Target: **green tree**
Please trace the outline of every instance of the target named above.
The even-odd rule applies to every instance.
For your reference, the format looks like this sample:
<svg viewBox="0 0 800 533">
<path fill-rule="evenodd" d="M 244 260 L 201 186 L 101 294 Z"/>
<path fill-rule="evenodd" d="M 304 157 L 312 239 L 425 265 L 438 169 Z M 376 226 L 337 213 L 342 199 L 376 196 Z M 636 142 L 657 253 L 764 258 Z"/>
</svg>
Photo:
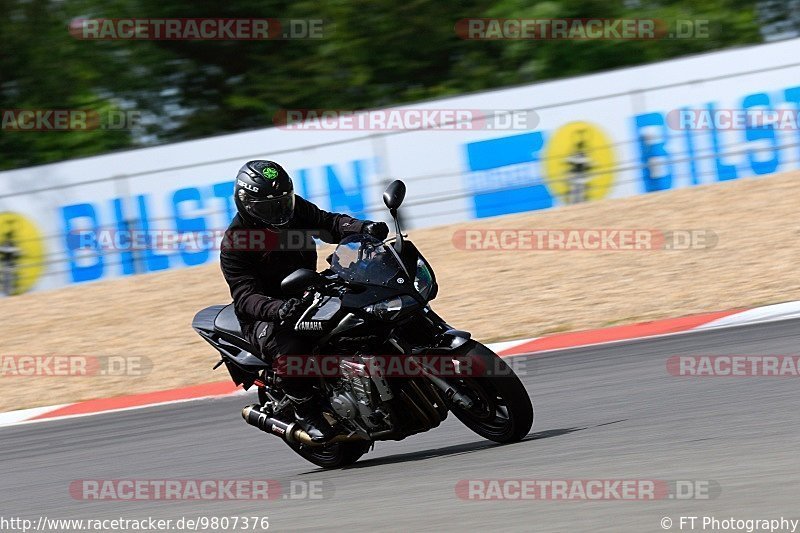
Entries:
<svg viewBox="0 0 800 533">
<path fill-rule="evenodd" d="M 761 41 L 753 0 L 467 0 L 454 3 L 437 0 L 229 0 L 223 3 L 215 0 L 0 0 L 0 109 L 40 108 L 137 109 L 145 119 L 137 128 L 128 131 L 56 132 L 0 132 L 0 169 L 95 154 L 126 147 L 181 140 L 272 125 L 273 115 L 281 109 L 310 108 L 364 109 L 624 67 L 716 49 Z M 78 17 L 115 18 L 223 17 L 234 18 L 324 19 L 323 39 L 244 41 L 108 41 L 74 39 L 66 29 Z M 712 33 L 709 38 L 632 41 L 488 41 L 461 39 L 454 29 L 457 20 L 478 17 L 534 18 L 608 18 L 709 19 Z"/>
</svg>

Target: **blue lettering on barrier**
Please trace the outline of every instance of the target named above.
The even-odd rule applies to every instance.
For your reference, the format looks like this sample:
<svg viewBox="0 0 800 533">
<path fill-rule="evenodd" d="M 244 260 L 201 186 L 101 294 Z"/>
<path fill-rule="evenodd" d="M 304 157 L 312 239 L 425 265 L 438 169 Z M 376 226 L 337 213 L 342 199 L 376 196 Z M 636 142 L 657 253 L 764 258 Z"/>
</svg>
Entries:
<svg viewBox="0 0 800 533">
<path fill-rule="evenodd" d="M 173 217 L 178 235 L 185 233 L 192 233 L 201 234 L 207 230 L 205 219 L 203 216 L 188 218 L 182 214 L 181 204 L 194 202 L 197 209 L 203 209 L 203 200 L 199 189 L 193 187 L 178 190 L 173 193 L 172 198 Z M 199 249 L 195 251 L 187 251 L 186 241 L 182 240 L 180 246 L 180 251 L 181 257 L 185 265 L 190 266 L 194 266 L 203 264 L 208 261 L 210 254 L 208 249 Z M 197 240 L 188 242 L 194 242 L 199 245 L 204 243 L 199 239 Z"/>
<path fill-rule="evenodd" d="M 684 138 L 686 145 L 686 158 L 688 161 L 690 176 L 692 185 L 697 185 L 699 184 L 695 154 L 693 136 L 693 132 L 691 128 L 682 128 L 684 131 Z M 688 108 L 682 108 L 680 112 L 688 113 L 690 112 Z"/>
<path fill-rule="evenodd" d="M 330 164 L 315 168 L 319 172 L 312 174 L 311 169 L 305 168 L 296 169 L 292 173 L 297 194 L 315 203 L 314 193 L 309 188 L 309 181 L 315 177 L 326 183 L 329 203 L 329 210 L 335 212 L 345 212 L 357 218 L 366 218 L 365 205 L 363 194 L 370 172 L 374 172 L 373 160 L 363 159 L 356 159 L 348 162 L 345 166 L 350 168 L 350 178 L 346 180 L 342 179 L 347 175 L 336 165 Z"/>
<path fill-rule="evenodd" d="M 295 172 L 294 179 L 295 193 L 308 200 L 308 169 L 300 169 Z"/>
<path fill-rule="evenodd" d="M 362 160 L 355 160 L 350 162 L 352 169 L 352 175 L 355 182 L 355 187 L 348 187 L 343 186 L 333 165 L 325 165 L 325 169 L 328 188 L 330 198 L 331 210 L 338 212 L 342 211 L 350 214 L 356 218 L 365 218 L 364 209 L 364 202 L 362 193 L 363 185 L 362 164 Z"/>
<path fill-rule="evenodd" d="M 138 195 L 130 198 L 137 213 L 132 216 L 125 212 L 127 199 L 113 197 L 109 202 L 114 220 L 109 227 L 117 227 L 112 234 L 113 243 L 106 237 L 98 244 L 98 232 L 102 224 L 95 204 L 89 203 L 74 204 L 61 207 L 64 241 L 70 263 L 71 283 L 101 279 L 105 273 L 105 259 L 112 252 L 120 254 L 120 274 L 125 275 L 171 269 L 179 264 L 194 266 L 208 262 L 212 257 L 210 249 L 198 248 L 194 245 L 211 244 L 203 238 L 181 240 L 179 253 L 162 252 L 159 245 L 166 234 L 154 241 L 149 233 L 152 226 L 149 214 L 150 195 Z M 233 198 L 234 183 L 231 179 L 203 187 L 189 187 L 170 192 L 166 197 L 171 216 L 167 218 L 166 225 L 159 224 L 159 230 L 171 225 L 179 236 L 184 233 L 206 232 L 210 229 L 207 217 L 210 201 L 222 201 L 224 207 L 218 214 L 225 226 L 236 214 Z M 365 218 L 363 192 L 371 160 L 360 159 L 348 162 L 350 171 L 349 180 L 335 164 L 316 167 L 318 179 L 327 184 L 331 210 L 345 211 L 359 218 Z M 306 195 L 309 169 L 300 169 L 295 174 L 298 194 Z M 133 243 L 128 237 L 133 231 L 140 232 Z M 77 233 L 88 226 L 92 229 Z M 139 247 L 146 244 L 143 252 Z"/>
<path fill-rule="evenodd" d="M 748 149 L 748 158 L 753 172 L 757 175 L 769 174 L 776 171 L 780 163 L 778 148 L 778 142 L 775 133 L 775 129 L 773 125 L 754 125 L 748 122 L 745 132 L 746 141 L 770 140 L 772 158 L 765 160 L 758 160 L 755 153 L 767 151 L 763 149 L 759 150 Z M 757 93 L 746 96 L 742 103 L 742 108 L 746 110 L 755 107 L 764 107 L 771 110 L 770 99 L 766 93 Z"/>
<path fill-rule="evenodd" d="M 788 103 L 793 103 L 795 106 L 795 117 L 796 123 L 800 118 L 800 86 L 786 89 L 784 93 L 785 99 Z M 797 138 L 795 141 L 795 148 L 798 152 L 798 161 L 800 164 L 800 127 L 796 127 L 795 131 Z"/>
<path fill-rule="evenodd" d="M 672 164 L 670 155 L 666 147 L 666 143 L 669 137 L 669 133 L 662 113 L 653 112 L 634 116 L 634 126 L 635 138 L 638 139 L 640 152 L 641 176 L 645 192 L 653 192 L 672 188 Z M 641 130 L 655 127 L 660 128 L 660 140 L 653 140 Z M 658 167 L 665 169 L 666 171 L 658 175 L 652 170 Z M 654 164 L 652 160 L 656 160 L 658 164 Z"/>
<path fill-rule="evenodd" d="M 226 219 L 229 221 L 233 219 L 236 213 L 233 197 L 234 187 L 234 182 L 231 180 L 228 180 L 212 185 L 213 196 L 224 200 L 225 206 Z"/>
<path fill-rule="evenodd" d="M 150 220 L 148 214 L 148 195 L 138 195 L 137 200 L 139 211 L 139 219 L 141 230 L 147 237 L 148 244 L 145 248 L 145 264 L 148 272 L 170 269 L 170 261 L 168 256 L 155 253 L 150 236 Z"/>
<path fill-rule="evenodd" d="M 79 219 L 85 219 L 89 221 L 94 235 L 98 232 L 98 222 L 95 210 L 91 204 L 85 203 L 62 207 L 62 218 L 64 225 L 65 244 L 70 262 L 71 281 L 75 283 L 99 279 L 103 276 L 104 260 L 97 247 L 96 238 L 93 242 L 96 253 L 94 254 L 95 260 L 93 264 L 80 264 L 76 251 L 81 250 L 81 259 L 86 258 L 85 249 L 86 240 L 82 238 L 80 243 L 76 239 L 77 231 L 86 231 L 86 225 L 78 225 L 73 222 Z"/>
<path fill-rule="evenodd" d="M 122 271 L 122 275 L 130 275 L 136 273 L 136 266 L 134 253 L 130 236 L 131 226 L 124 213 L 122 199 L 116 198 L 112 200 L 113 211 L 115 215 L 117 230 L 119 232 L 117 236 L 117 244 L 121 250 L 120 254 Z"/>
<path fill-rule="evenodd" d="M 722 161 L 722 155 L 727 148 L 721 144 L 719 139 L 718 130 L 716 129 L 715 120 L 711 119 L 711 124 L 709 128 L 709 132 L 711 136 L 714 153 L 715 166 L 717 173 L 717 180 L 724 181 L 735 179 L 738 177 L 736 164 L 727 164 Z M 713 103 L 708 103 L 706 107 L 709 117 L 717 117 L 716 109 Z"/>
<path fill-rule="evenodd" d="M 471 173 L 467 176 L 468 186 L 473 194 L 475 216 L 479 218 L 549 208 L 553 206 L 553 198 L 546 186 L 536 174 L 534 168 L 534 163 L 539 161 L 539 153 L 543 145 L 543 136 L 539 131 L 466 144 L 467 159 Z"/>
</svg>

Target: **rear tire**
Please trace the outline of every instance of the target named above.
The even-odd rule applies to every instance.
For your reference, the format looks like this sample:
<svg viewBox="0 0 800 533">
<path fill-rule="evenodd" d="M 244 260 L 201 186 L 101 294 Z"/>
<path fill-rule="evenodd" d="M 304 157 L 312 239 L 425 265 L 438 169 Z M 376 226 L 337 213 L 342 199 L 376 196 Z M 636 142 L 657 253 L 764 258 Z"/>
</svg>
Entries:
<svg viewBox="0 0 800 533">
<path fill-rule="evenodd" d="M 308 461 L 323 468 L 339 468 L 353 464 L 362 456 L 369 451 L 372 444 L 371 440 L 361 442 L 343 442 L 331 444 L 323 447 L 313 447 L 290 443 L 285 443 L 294 451 L 299 455 Z M 261 386 L 258 390 L 260 403 L 263 405 L 268 401 L 265 388 Z M 283 414 L 288 419 L 294 416 L 293 412 Z M 282 398 L 283 393 L 279 391 L 272 392 Z"/>
<path fill-rule="evenodd" d="M 320 467 L 328 469 L 345 467 L 354 463 L 369 450 L 372 442 L 341 442 L 322 447 L 311 447 L 294 444 L 287 444 L 299 455 L 308 461 Z"/>
<path fill-rule="evenodd" d="M 472 409 L 466 410 L 451 402 L 449 406 L 454 415 L 471 430 L 484 438 L 500 443 L 508 443 L 520 441 L 528 434 L 534 424 L 534 413 L 533 406 L 524 385 L 505 361 L 485 346 L 475 341 L 469 341 L 460 354 L 469 357 L 473 358 L 473 368 L 488 369 L 491 375 L 448 380 L 457 386 L 459 391 L 468 395 L 475 403 Z"/>
</svg>

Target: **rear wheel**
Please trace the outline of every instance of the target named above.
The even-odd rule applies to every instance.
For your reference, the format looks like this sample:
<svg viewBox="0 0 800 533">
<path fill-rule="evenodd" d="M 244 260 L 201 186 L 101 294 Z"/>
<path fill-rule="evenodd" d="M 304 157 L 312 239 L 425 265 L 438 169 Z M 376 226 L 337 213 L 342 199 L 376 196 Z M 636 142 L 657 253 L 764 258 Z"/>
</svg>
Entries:
<svg viewBox="0 0 800 533">
<path fill-rule="evenodd" d="M 311 447 L 294 444 L 288 444 L 297 454 L 312 463 L 323 468 L 338 468 L 350 465 L 354 463 L 370 449 L 371 442 L 340 442 L 321 447 Z"/>
<path fill-rule="evenodd" d="M 458 391 L 472 401 L 472 405 L 468 410 L 451 401 L 449 406 L 454 415 L 469 428 L 482 437 L 500 443 L 517 442 L 524 438 L 533 426 L 534 412 L 532 404 L 524 385 L 505 361 L 483 345 L 474 341 L 469 341 L 461 355 L 470 357 L 473 363 L 472 368 L 485 370 L 488 375 L 480 375 L 446 380 L 456 387 Z"/>
<path fill-rule="evenodd" d="M 372 443 L 368 441 L 362 442 L 340 442 L 321 447 L 314 447 L 286 442 L 297 454 L 312 463 L 323 468 L 339 468 L 353 464 L 370 449 Z M 268 400 L 265 388 L 261 386 L 258 390 L 260 403 L 264 406 Z M 283 412 L 283 418 L 290 419 L 294 416 L 293 412 Z M 273 390 L 272 393 L 280 398 L 284 397 L 282 392 Z"/>
</svg>

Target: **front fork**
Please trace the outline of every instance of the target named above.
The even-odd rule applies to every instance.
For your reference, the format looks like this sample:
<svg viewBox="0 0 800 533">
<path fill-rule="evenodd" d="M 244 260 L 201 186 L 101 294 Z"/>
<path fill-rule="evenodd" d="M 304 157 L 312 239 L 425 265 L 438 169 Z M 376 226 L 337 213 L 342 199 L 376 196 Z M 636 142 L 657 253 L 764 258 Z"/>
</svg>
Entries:
<svg viewBox="0 0 800 533">
<path fill-rule="evenodd" d="M 434 375 L 423 366 L 424 371 L 428 379 L 438 388 L 443 392 L 445 398 L 465 410 L 471 410 L 474 405 L 474 403 L 471 398 L 463 394 L 440 377 Z"/>
<path fill-rule="evenodd" d="M 445 357 L 451 352 L 456 355 L 459 349 L 470 341 L 471 333 L 451 328 L 428 307 L 426 311 L 440 322 L 444 331 L 436 336 L 431 346 L 423 347 L 410 350 L 412 355 L 434 354 Z M 454 386 L 434 373 L 436 372 L 420 361 L 420 367 L 425 375 L 444 395 L 447 400 L 466 410 L 471 409 L 474 405 L 473 399 L 462 393 Z M 394 338 L 390 338 L 390 343 L 402 353 L 405 352 Z M 457 374 L 460 369 L 460 361 L 455 356 L 452 361 Z M 428 315 L 427 319 L 434 323 Z"/>
</svg>

